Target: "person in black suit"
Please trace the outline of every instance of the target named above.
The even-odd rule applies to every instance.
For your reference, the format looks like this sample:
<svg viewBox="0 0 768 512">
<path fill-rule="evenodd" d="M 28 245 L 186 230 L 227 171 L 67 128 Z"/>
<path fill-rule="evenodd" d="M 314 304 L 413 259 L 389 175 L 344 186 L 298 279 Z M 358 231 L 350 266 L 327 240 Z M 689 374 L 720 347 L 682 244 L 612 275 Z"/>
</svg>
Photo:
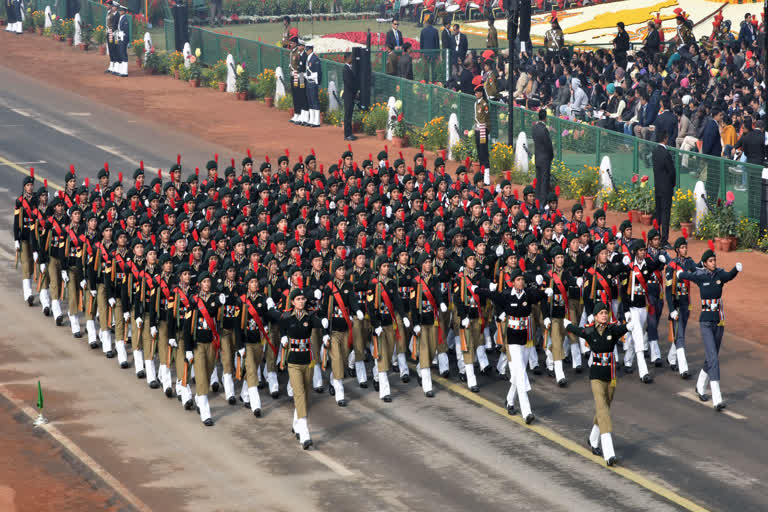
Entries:
<svg viewBox="0 0 768 512">
<path fill-rule="evenodd" d="M 399 58 L 402 52 L 402 48 L 404 43 L 402 32 L 398 30 L 399 21 L 396 17 L 392 22 L 392 29 L 386 33 L 385 45 L 390 51 L 387 56 L 387 74 L 397 76 L 399 67 Z"/>
<path fill-rule="evenodd" d="M 357 139 L 352 132 L 352 119 L 354 107 L 354 102 L 357 92 L 357 78 L 352 68 L 352 54 L 349 52 L 344 55 L 345 63 L 343 74 L 343 83 L 344 89 L 343 93 L 344 111 L 344 140 L 353 141 Z"/>
<path fill-rule="evenodd" d="M 450 50 L 451 46 L 452 36 L 451 37 L 450 20 L 447 18 L 443 18 L 443 29 L 440 36 L 441 38 L 441 48 L 444 50 Z M 444 82 L 448 82 L 452 77 L 452 71 L 451 67 L 450 62 L 446 63 L 442 63 L 445 70 Z M 441 52 L 441 57 L 445 59 L 445 51 Z"/>
<path fill-rule="evenodd" d="M 653 150 L 652 157 L 654 177 L 655 195 L 655 217 L 658 222 L 661 236 L 661 243 L 664 248 L 670 248 L 668 238 L 673 193 L 676 183 L 676 171 L 672 155 L 666 146 L 669 132 L 665 130 L 661 130 L 658 134 L 659 143 Z"/>
<path fill-rule="evenodd" d="M 472 67 L 472 63 L 468 58 L 463 64 L 461 73 L 458 75 L 457 82 L 457 90 L 460 92 L 471 95 L 474 95 L 474 90 L 475 86 L 472 82 L 475 75 L 471 72 Z"/>
<path fill-rule="evenodd" d="M 543 108 L 539 110 L 538 117 L 539 121 L 533 125 L 532 132 L 534 142 L 535 152 L 536 182 L 535 196 L 539 200 L 541 205 L 546 204 L 550 189 L 551 175 L 551 165 L 554 155 L 552 141 L 546 124 L 547 110 Z"/>
<path fill-rule="evenodd" d="M 661 134 L 662 131 L 666 132 L 668 141 L 675 141 L 677 137 L 678 127 L 678 119 L 671 109 L 671 101 L 669 97 L 664 97 L 661 102 L 661 110 L 654 123 L 654 129 L 656 137 L 656 142 L 660 142 Z"/>
<path fill-rule="evenodd" d="M 437 29 L 433 25 L 432 15 L 428 14 L 425 19 L 426 25 L 422 30 L 420 34 L 420 47 L 424 60 L 424 79 L 427 83 L 436 81 L 436 63 L 439 56 L 440 44 L 440 36 Z"/>
<path fill-rule="evenodd" d="M 460 26 L 454 23 L 453 27 L 449 49 L 449 57 L 453 74 L 457 75 L 461 72 L 462 66 L 466 57 L 468 46 L 467 36 L 460 32 Z"/>
</svg>

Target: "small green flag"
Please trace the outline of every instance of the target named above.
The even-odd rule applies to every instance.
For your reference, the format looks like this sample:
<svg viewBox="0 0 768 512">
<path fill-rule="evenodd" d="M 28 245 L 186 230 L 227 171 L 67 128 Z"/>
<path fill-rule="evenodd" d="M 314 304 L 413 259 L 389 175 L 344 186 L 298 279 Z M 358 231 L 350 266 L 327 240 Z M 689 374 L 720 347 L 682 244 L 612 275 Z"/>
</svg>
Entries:
<svg viewBox="0 0 768 512">
<path fill-rule="evenodd" d="M 38 409 L 42 410 L 44 402 L 43 401 L 43 395 L 40 381 L 38 381 L 38 396 L 37 405 Z"/>
</svg>

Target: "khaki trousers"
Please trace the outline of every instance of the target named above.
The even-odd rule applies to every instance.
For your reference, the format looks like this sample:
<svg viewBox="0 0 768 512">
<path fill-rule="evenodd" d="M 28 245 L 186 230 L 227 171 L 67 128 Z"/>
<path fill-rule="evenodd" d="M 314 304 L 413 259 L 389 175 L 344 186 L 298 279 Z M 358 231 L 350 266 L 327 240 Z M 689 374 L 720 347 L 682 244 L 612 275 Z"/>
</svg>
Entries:
<svg viewBox="0 0 768 512">
<path fill-rule="evenodd" d="M 407 346 L 412 334 L 412 326 L 406 329 L 402 320 L 402 317 L 398 314 L 395 315 L 400 336 L 398 339 L 396 332 L 395 335 L 395 340 L 397 348 L 397 353 L 407 353 Z"/>
<path fill-rule="evenodd" d="M 596 379 L 590 381 L 595 404 L 596 413 L 594 419 L 594 424 L 598 425 L 601 434 L 612 433 L 612 423 L 610 413 L 610 406 L 614 396 L 616 386 L 608 382 Z"/>
<path fill-rule="evenodd" d="M 221 349 L 222 374 L 227 374 L 234 375 L 234 353 L 235 337 L 234 330 L 230 329 L 223 329 L 220 336 Z"/>
<path fill-rule="evenodd" d="M 124 312 L 123 305 L 121 299 L 117 298 L 115 300 L 115 306 L 113 307 L 113 311 L 115 327 L 115 341 L 125 341 L 127 337 L 127 327 L 123 316 Z M 104 329 L 110 329 L 109 324 Z M 138 345 L 134 343 L 134 347 L 138 347 Z"/>
<path fill-rule="evenodd" d="M 139 329 L 134 317 L 136 315 L 132 315 L 133 320 L 132 329 L 132 333 L 134 338 L 133 342 L 133 346 L 143 351 L 143 356 L 145 360 L 153 360 L 154 352 L 157 348 L 156 340 L 153 342 L 150 330 L 149 313 L 145 313 L 142 317 L 143 322 L 141 329 Z M 140 336 L 140 340 L 136 341 L 136 336 Z"/>
<path fill-rule="evenodd" d="M 569 298 L 569 303 L 570 321 L 577 325 L 579 324 L 584 307 L 582 303 L 578 300 Z M 567 335 L 571 343 L 579 344 L 579 337 L 569 332 Z"/>
<path fill-rule="evenodd" d="M 367 317 L 362 320 L 360 320 L 355 317 L 353 320 L 353 348 L 355 356 L 355 361 L 365 361 L 365 348 L 371 339 L 371 326 L 370 321 Z"/>
<path fill-rule="evenodd" d="M 331 333 L 330 346 L 331 368 L 334 379 L 343 380 L 344 378 L 344 371 L 347 361 L 349 351 L 348 346 L 348 331 L 334 331 Z"/>
<path fill-rule="evenodd" d="M 479 318 L 477 319 L 471 319 L 468 327 L 464 330 L 466 342 L 466 351 L 463 351 L 463 357 L 465 364 L 474 364 L 476 357 L 476 348 L 484 343 L 480 320 Z M 460 352 L 463 348 L 459 345 L 456 350 Z"/>
<path fill-rule="evenodd" d="M 97 287 L 96 306 L 95 308 L 98 312 L 100 327 L 101 330 L 107 330 L 111 328 L 112 321 L 109 315 L 109 307 L 105 284 L 98 284 Z"/>
<path fill-rule="evenodd" d="M 265 354 L 266 370 L 268 372 L 277 372 L 277 366 L 276 364 L 277 356 L 280 352 L 280 340 L 279 327 L 276 323 L 270 329 L 268 333 L 270 337 L 270 341 L 277 351 L 277 355 L 268 344 L 264 350 Z"/>
<path fill-rule="evenodd" d="M 80 294 L 82 291 L 79 284 L 82 279 L 82 271 L 77 267 L 70 267 L 68 270 L 68 274 L 69 280 L 67 284 L 68 304 L 68 313 L 75 315 L 82 310 L 82 306 L 83 306 Z"/>
<path fill-rule="evenodd" d="M 245 343 L 245 375 L 249 387 L 255 386 L 259 383 L 258 370 L 263 360 L 265 351 L 264 344 L 260 343 Z M 267 350 L 272 351 L 268 347 Z"/>
<path fill-rule="evenodd" d="M 321 328 L 313 328 L 311 332 L 310 339 L 311 350 L 314 357 L 318 359 L 318 365 L 321 352 L 321 347 L 323 334 Z"/>
<path fill-rule="evenodd" d="M 210 384 L 210 378 L 215 362 L 215 351 L 212 343 L 197 343 L 194 352 L 194 364 L 196 384 L 195 385 L 195 391 L 196 395 L 207 395 Z"/>
<path fill-rule="evenodd" d="M 551 318 L 550 333 L 552 343 L 551 348 L 552 356 L 555 361 L 560 361 L 564 359 L 564 354 L 563 345 L 565 333 L 564 322 L 562 318 Z"/>
<path fill-rule="evenodd" d="M 311 389 L 312 371 L 310 365 L 302 365 L 289 363 L 287 366 L 290 384 L 294 394 L 293 398 L 298 420 L 299 419 L 307 417 L 308 403 L 308 390 Z"/>
<path fill-rule="evenodd" d="M 174 355 L 174 349 L 168 344 L 168 322 L 163 320 L 159 322 L 157 327 L 158 331 L 156 347 L 157 347 L 160 364 L 167 366 L 170 370 L 170 365 Z"/>
<path fill-rule="evenodd" d="M 429 369 L 437 351 L 438 343 L 438 326 L 432 325 L 421 325 L 421 331 L 417 337 L 419 364 L 419 368 L 424 369 Z"/>
<path fill-rule="evenodd" d="M 46 269 L 49 280 L 49 289 L 51 300 L 60 300 L 61 298 L 62 286 L 61 271 L 62 270 L 60 260 L 51 256 Z"/>
<path fill-rule="evenodd" d="M 451 311 L 450 309 L 444 313 L 440 312 L 438 314 L 440 325 L 443 331 L 443 337 L 447 336 L 448 332 L 451 328 Z M 447 339 L 442 340 L 438 340 L 438 344 L 436 350 L 438 354 L 446 353 L 448 349 Z"/>
<path fill-rule="evenodd" d="M 377 367 L 379 372 L 386 372 L 390 369 L 396 334 L 395 336 L 394 324 L 388 326 L 382 326 L 382 332 L 378 337 L 378 350 Z"/>
<path fill-rule="evenodd" d="M 176 328 L 176 340 L 178 348 L 174 349 L 174 354 L 172 354 L 175 359 L 176 375 L 177 380 L 181 381 L 184 374 L 185 358 L 185 346 L 183 337 L 181 329 Z M 172 321 L 176 321 L 175 319 Z"/>
<path fill-rule="evenodd" d="M 33 252 L 30 246 L 30 241 L 22 241 L 20 245 L 21 245 L 20 258 L 22 274 L 23 279 L 32 279 L 34 270 L 34 265 Z"/>
</svg>

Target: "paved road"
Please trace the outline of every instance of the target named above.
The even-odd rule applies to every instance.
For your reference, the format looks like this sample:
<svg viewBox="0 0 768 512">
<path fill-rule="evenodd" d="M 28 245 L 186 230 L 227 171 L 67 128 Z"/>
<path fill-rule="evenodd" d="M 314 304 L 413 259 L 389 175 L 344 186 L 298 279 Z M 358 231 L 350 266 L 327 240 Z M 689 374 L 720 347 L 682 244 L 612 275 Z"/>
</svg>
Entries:
<svg viewBox="0 0 768 512">
<path fill-rule="evenodd" d="M 211 401 L 216 427 L 203 429 L 196 414 L 182 411 L 178 403 L 146 388 L 146 384 L 70 335 L 67 327 L 58 329 L 35 308 L 23 306 L 13 263 L 0 264 L 0 311 L 6 329 L 0 336 L 0 383 L 19 394 L 39 379 L 49 391 L 47 410 L 57 427 L 151 507 L 173 510 L 233 510 L 255 502 L 270 510 L 364 510 L 373 509 L 496 510 L 544 508 L 555 510 L 669 510 L 685 508 L 681 497 L 709 510 L 765 510 L 768 493 L 765 433 L 768 351 L 751 343 L 726 335 L 721 363 L 729 416 L 677 393 L 692 391 L 693 381 L 683 382 L 668 369 L 658 370 L 654 385 L 644 385 L 634 376 L 621 377 L 613 409 L 616 450 L 622 458 L 622 469 L 612 472 L 585 455 L 582 447 L 594 411 L 586 376 L 569 375 L 571 386 L 560 390 L 547 377 L 536 377 L 531 400 L 538 420 L 532 430 L 493 410 L 505 400 L 506 382 L 481 376 L 481 395 L 465 397 L 440 384 L 436 399 L 426 400 L 416 384 L 393 383 L 393 404 L 383 404 L 371 390 L 360 390 L 348 380 L 349 408 L 338 409 L 327 394 L 311 396 L 310 426 L 317 450 L 302 453 L 290 432 L 291 405 L 286 398 L 265 400 L 264 417 L 257 420 L 240 407 L 230 407 L 219 395 Z M 107 158 L 114 170 L 123 169 L 128 176 L 142 157 L 149 168 L 168 167 L 180 151 L 188 167 L 203 164 L 217 150 L 228 160 L 225 149 L 130 118 L 110 108 L 92 106 L 76 95 L 7 74 L 0 68 L 0 146 L 1 252 L 11 257 L 10 220 L 11 201 L 20 186 L 21 174 L 11 162 L 25 168 L 33 164 L 39 174 L 60 184 L 70 162 L 92 178 Z M 698 371 L 703 355 L 695 322 L 689 328 L 691 367 Z"/>
</svg>

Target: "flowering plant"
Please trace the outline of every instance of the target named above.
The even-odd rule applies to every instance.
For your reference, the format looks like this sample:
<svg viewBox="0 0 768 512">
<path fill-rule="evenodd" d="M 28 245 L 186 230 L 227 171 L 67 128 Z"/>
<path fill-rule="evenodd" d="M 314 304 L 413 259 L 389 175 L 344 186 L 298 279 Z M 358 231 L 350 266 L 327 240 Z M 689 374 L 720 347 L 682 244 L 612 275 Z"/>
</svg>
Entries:
<svg viewBox="0 0 768 512">
<path fill-rule="evenodd" d="M 492 170 L 501 172 L 514 169 L 515 162 L 514 147 L 500 142 L 493 143 L 490 153 L 490 165 Z"/>
<path fill-rule="evenodd" d="M 465 161 L 468 156 L 471 161 L 478 161 L 477 148 L 474 139 L 474 131 L 470 130 L 454 145 L 451 147 L 452 159 L 460 162 Z"/>
<path fill-rule="evenodd" d="M 597 195 L 599 191 L 599 168 L 595 166 L 590 166 L 584 165 L 582 169 L 573 173 L 573 189 L 576 196 L 582 196 L 593 197 Z"/>
<path fill-rule="evenodd" d="M 388 114 L 388 109 L 386 105 L 381 103 L 376 103 L 370 107 L 368 111 L 363 114 L 362 127 L 364 132 L 369 135 L 374 135 L 377 130 L 384 130 L 387 128 Z"/>
<path fill-rule="evenodd" d="M 182 67 L 184 67 L 184 57 L 182 53 L 178 51 L 173 51 L 169 56 L 169 69 L 173 72 Z"/>
<path fill-rule="evenodd" d="M 225 82 L 227 78 L 227 65 L 225 61 L 220 59 L 217 63 L 212 66 L 213 72 L 213 77 L 218 87 L 218 82 Z"/>
<path fill-rule="evenodd" d="M 685 190 L 681 189 L 677 189 L 673 196 L 671 214 L 671 225 L 675 227 L 679 226 L 682 223 L 688 223 L 693 222 L 693 219 L 696 212 L 695 207 L 695 202 L 693 192 L 689 189 Z"/>
<path fill-rule="evenodd" d="M 708 212 L 701 220 L 696 229 L 696 234 L 699 239 L 723 238 L 736 235 L 738 227 L 738 222 L 732 201 L 723 201 L 719 198 L 715 201 L 707 201 L 708 205 Z"/>
<path fill-rule="evenodd" d="M 250 79 L 245 63 L 238 65 L 236 71 L 236 79 L 235 84 L 236 92 L 240 93 L 247 92 L 249 87 Z"/>
<path fill-rule="evenodd" d="M 391 128 L 393 136 L 401 138 L 406 136 L 407 130 L 407 126 L 405 122 L 403 113 L 396 106 L 394 115 L 391 116 L 389 120 L 389 127 Z M 400 102 L 400 103 L 402 107 L 402 102 Z"/>
<path fill-rule="evenodd" d="M 199 60 L 199 56 L 193 55 L 190 58 L 189 76 L 189 80 L 199 80 L 202 75 L 202 69 Z"/>
<path fill-rule="evenodd" d="M 34 23 L 35 27 L 40 28 L 44 28 L 45 20 L 45 15 L 44 11 L 37 10 L 33 11 L 31 15 Z"/>
<path fill-rule="evenodd" d="M 259 98 L 270 97 L 274 95 L 276 80 L 276 76 L 274 70 L 270 69 L 264 69 L 256 78 L 256 87 L 254 91 L 255 97 Z"/>
<path fill-rule="evenodd" d="M 136 57 L 143 59 L 144 55 L 145 47 L 143 39 L 136 39 L 130 44 L 133 48 Z"/>
<path fill-rule="evenodd" d="M 444 116 L 439 116 L 427 122 L 418 134 L 418 143 L 424 145 L 426 149 L 435 151 L 446 148 L 448 144 L 448 127 L 447 120 Z"/>
<path fill-rule="evenodd" d="M 75 29 L 74 28 L 74 20 L 70 19 L 63 19 L 62 22 L 62 35 L 66 38 L 73 38 Z"/>
<path fill-rule="evenodd" d="M 95 28 L 93 32 L 92 37 L 93 42 L 97 45 L 101 45 L 105 43 L 106 37 L 106 33 L 105 29 L 103 25 L 100 25 Z"/>
</svg>

